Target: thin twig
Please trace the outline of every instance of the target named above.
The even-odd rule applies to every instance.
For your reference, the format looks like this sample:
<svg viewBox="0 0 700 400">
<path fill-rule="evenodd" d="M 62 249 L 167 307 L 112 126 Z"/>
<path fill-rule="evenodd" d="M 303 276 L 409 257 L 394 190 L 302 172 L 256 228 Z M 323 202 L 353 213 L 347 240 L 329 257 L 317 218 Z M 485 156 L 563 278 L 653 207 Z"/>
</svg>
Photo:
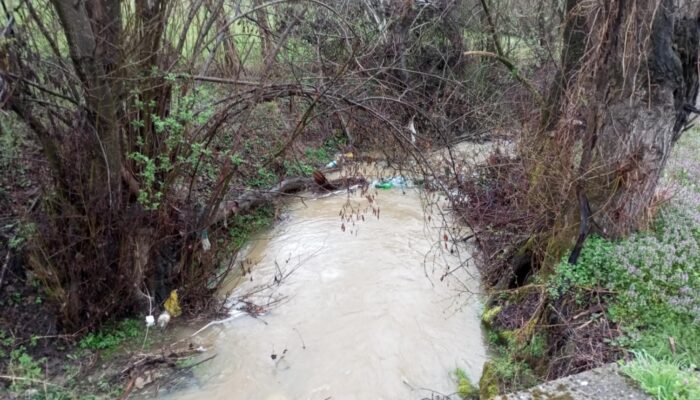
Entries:
<svg viewBox="0 0 700 400">
<path fill-rule="evenodd" d="M 4 263 L 0 272 L 0 287 L 1 289 L 5 273 L 9 264 L 10 259 L 11 255 L 11 252 L 8 248 Z"/>
<path fill-rule="evenodd" d="M 62 388 L 63 388 L 63 386 L 46 381 L 47 380 L 34 379 L 26 377 L 15 376 L 11 375 L 0 375 L 0 379 L 10 381 L 25 381 L 35 383 Z"/>
<path fill-rule="evenodd" d="M 468 51 L 462 54 L 466 56 L 478 56 L 494 58 L 502 63 L 510 71 L 514 78 L 520 82 L 532 95 L 539 106 L 543 107 L 545 103 L 541 95 L 532 82 L 522 76 L 519 72 L 517 67 L 514 62 L 505 57 L 495 53 L 484 51 Z"/>
</svg>

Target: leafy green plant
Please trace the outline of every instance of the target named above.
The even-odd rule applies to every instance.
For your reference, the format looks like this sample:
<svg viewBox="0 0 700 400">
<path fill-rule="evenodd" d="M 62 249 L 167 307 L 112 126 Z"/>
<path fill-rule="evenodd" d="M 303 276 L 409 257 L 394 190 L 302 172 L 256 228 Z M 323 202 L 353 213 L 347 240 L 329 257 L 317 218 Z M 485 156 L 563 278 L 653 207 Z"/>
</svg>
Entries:
<svg viewBox="0 0 700 400">
<path fill-rule="evenodd" d="M 524 361 L 517 361 L 514 353 L 506 353 L 493 359 L 494 370 L 500 381 L 512 383 L 515 387 L 529 387 L 536 384 L 537 380 L 532 369 L 528 363 Z"/>
<path fill-rule="evenodd" d="M 120 322 L 114 326 L 106 328 L 100 331 L 88 334 L 81 339 L 78 346 L 83 349 L 100 350 L 112 350 L 128 340 L 136 338 L 142 335 L 144 328 L 143 323 L 137 320 L 132 319 L 128 319 Z"/>
<path fill-rule="evenodd" d="M 21 391 L 31 386 L 36 381 L 40 380 L 43 376 L 41 366 L 45 359 L 36 360 L 26 353 L 26 349 L 23 347 L 19 347 L 11 351 L 10 358 L 7 369 L 9 375 L 19 378 L 11 383 L 10 388 L 11 391 Z"/>
<path fill-rule="evenodd" d="M 656 358 L 644 351 L 634 351 L 635 359 L 621 367 L 621 371 L 639 384 L 643 390 L 652 395 L 659 400 L 691 400 L 700 398 L 700 376 L 689 368 L 677 362 Z"/>
<path fill-rule="evenodd" d="M 167 190 L 165 177 L 169 173 L 179 167 L 184 168 L 200 169 L 201 173 L 212 179 L 216 176 L 216 170 L 213 164 L 213 151 L 203 142 L 195 141 L 185 136 L 186 128 L 192 125 L 200 126 L 205 123 L 213 113 L 213 109 L 209 106 L 202 107 L 209 95 L 205 85 L 190 91 L 185 96 L 174 96 L 172 108 L 168 116 L 163 118 L 154 112 L 156 105 L 153 101 L 145 102 L 140 99 L 140 93 L 133 92 L 135 107 L 146 112 L 150 118 L 156 134 L 160 137 L 164 145 L 160 152 L 155 152 L 146 145 L 142 137 L 137 138 L 137 150 L 127 155 L 138 167 L 140 179 L 140 189 L 138 200 L 148 210 L 158 209 Z M 136 128 L 146 128 L 146 122 L 141 119 L 133 119 L 130 124 Z M 173 93 L 180 93 L 180 86 L 175 83 Z M 165 78 L 174 82 L 173 77 Z"/>
<path fill-rule="evenodd" d="M 700 300 L 696 295 L 700 290 L 700 236 L 698 210 L 676 206 L 663 209 L 656 220 L 653 231 L 639 233 L 621 241 L 613 242 L 597 237 L 589 238 L 576 265 L 571 267 L 564 259 L 555 269 L 547 284 L 549 297 L 556 298 L 566 293 L 575 296 L 593 289 L 603 289 L 612 294 L 607 301 L 606 316 L 621 326 L 623 334 L 615 343 L 629 349 L 645 350 L 658 357 L 666 357 L 689 363 L 700 364 L 700 337 L 697 333 L 696 324 L 700 317 Z M 669 338 L 673 339 L 675 346 L 670 345 Z"/>
<path fill-rule="evenodd" d="M 307 147 L 305 151 L 305 155 L 311 164 L 324 164 L 328 162 L 331 158 L 329 154 L 329 150 L 323 147 L 319 148 L 315 148 Z"/>
<path fill-rule="evenodd" d="M 347 137 L 339 132 L 337 132 L 332 136 L 327 137 L 324 141 L 324 147 L 326 151 L 326 155 L 330 154 L 333 152 L 338 150 L 343 147 L 347 145 Z"/>
<path fill-rule="evenodd" d="M 31 237 L 35 234 L 37 229 L 36 224 L 32 223 L 24 223 L 20 225 L 18 230 L 16 234 L 12 236 L 8 242 L 9 249 L 17 250 L 21 249 Z"/>
<path fill-rule="evenodd" d="M 514 391 L 533 386 L 538 383 L 538 379 L 532 367 L 546 354 L 547 342 L 545 335 L 538 333 L 530 335 L 520 335 L 518 330 L 509 330 L 501 329 L 494 322 L 497 316 L 502 310 L 502 306 L 496 306 L 485 310 L 482 314 L 482 322 L 487 329 L 486 334 L 493 356 L 485 368 L 480 385 L 480 390 L 483 396 L 495 394 L 491 392 Z M 508 301 L 506 297 L 502 299 Z"/>
<path fill-rule="evenodd" d="M 535 334 L 526 345 L 523 346 L 522 352 L 530 359 L 537 359 L 545 356 L 547 342 L 545 337 L 541 334 Z"/>
<path fill-rule="evenodd" d="M 260 188 L 268 187 L 273 185 L 277 178 L 275 174 L 266 167 L 261 167 L 257 169 L 257 175 L 251 178 L 247 182 L 247 184 L 253 187 Z"/>
<path fill-rule="evenodd" d="M 614 257 L 615 247 L 614 243 L 603 239 L 599 237 L 593 236 L 587 240 L 584 248 L 575 267 L 570 266 L 566 260 L 557 265 L 555 272 L 548 283 L 548 293 L 550 297 L 557 298 L 573 289 L 591 288 L 607 283 L 612 280 L 616 282 L 625 279 L 618 261 Z"/>
<path fill-rule="evenodd" d="M 298 161 L 294 162 L 284 161 L 285 171 L 288 176 L 308 176 L 312 174 L 315 168 L 311 165 L 305 162 Z"/>
<path fill-rule="evenodd" d="M 5 348 L 9 349 L 10 348 L 14 345 L 15 341 L 13 337 L 9 336 L 4 330 L 0 329 L 0 359 L 5 358 L 7 355 Z"/>
</svg>

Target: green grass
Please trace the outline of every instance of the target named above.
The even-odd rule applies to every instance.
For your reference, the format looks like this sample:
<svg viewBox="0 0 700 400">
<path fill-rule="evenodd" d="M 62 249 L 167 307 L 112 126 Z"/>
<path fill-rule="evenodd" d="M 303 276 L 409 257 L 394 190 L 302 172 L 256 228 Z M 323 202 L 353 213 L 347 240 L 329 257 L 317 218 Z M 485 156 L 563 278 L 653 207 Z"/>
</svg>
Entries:
<svg viewBox="0 0 700 400">
<path fill-rule="evenodd" d="M 700 399 L 700 375 L 688 367 L 676 361 L 662 359 L 658 359 L 644 351 L 634 352 L 635 359 L 621 367 L 621 371 L 639 384 L 641 388 L 659 400 L 689 400 Z"/>
</svg>

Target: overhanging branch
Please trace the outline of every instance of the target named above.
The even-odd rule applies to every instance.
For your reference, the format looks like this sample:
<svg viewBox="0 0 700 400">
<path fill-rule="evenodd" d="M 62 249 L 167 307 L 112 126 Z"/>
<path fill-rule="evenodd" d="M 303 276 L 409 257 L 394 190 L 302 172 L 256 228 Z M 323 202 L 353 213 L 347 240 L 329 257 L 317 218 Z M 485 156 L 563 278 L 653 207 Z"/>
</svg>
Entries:
<svg viewBox="0 0 700 400">
<path fill-rule="evenodd" d="M 505 57 L 495 53 L 484 51 L 468 51 L 463 54 L 466 56 L 477 56 L 494 58 L 500 62 L 508 69 L 515 79 L 519 81 L 532 95 L 539 106 L 544 106 L 544 101 L 541 95 L 532 82 L 523 77 L 518 71 L 517 66 L 512 61 Z"/>
</svg>

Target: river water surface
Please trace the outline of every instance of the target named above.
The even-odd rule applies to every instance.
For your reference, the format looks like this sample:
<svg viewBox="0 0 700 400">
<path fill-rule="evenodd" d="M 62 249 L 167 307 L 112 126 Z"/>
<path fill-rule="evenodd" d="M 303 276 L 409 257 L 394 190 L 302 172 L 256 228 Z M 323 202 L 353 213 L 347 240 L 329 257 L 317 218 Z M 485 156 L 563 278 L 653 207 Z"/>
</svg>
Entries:
<svg viewBox="0 0 700 400">
<path fill-rule="evenodd" d="M 468 293 L 477 291 L 478 283 L 472 267 L 459 269 L 441 281 L 445 269 L 459 266 L 459 259 L 445 250 L 441 230 L 431 227 L 440 218 L 425 216 L 418 191 L 414 189 L 381 190 L 372 205 L 358 194 L 340 194 L 323 198 L 290 202 L 282 222 L 250 246 L 245 263 L 252 272 L 235 284 L 234 297 L 272 283 L 271 287 L 248 299 L 258 304 L 280 300 L 259 318 L 243 315 L 227 323 L 211 326 L 195 336 L 215 358 L 197 367 L 186 388 L 159 397 L 173 399 L 249 399 L 253 400 L 308 399 L 422 399 L 452 394 L 457 389 L 453 373 L 459 366 L 474 381 L 478 380 L 486 354 L 479 322 L 478 296 Z M 340 221 L 342 209 L 346 216 L 353 215 L 352 221 Z M 283 281 L 275 285 L 276 277 Z"/>
</svg>

